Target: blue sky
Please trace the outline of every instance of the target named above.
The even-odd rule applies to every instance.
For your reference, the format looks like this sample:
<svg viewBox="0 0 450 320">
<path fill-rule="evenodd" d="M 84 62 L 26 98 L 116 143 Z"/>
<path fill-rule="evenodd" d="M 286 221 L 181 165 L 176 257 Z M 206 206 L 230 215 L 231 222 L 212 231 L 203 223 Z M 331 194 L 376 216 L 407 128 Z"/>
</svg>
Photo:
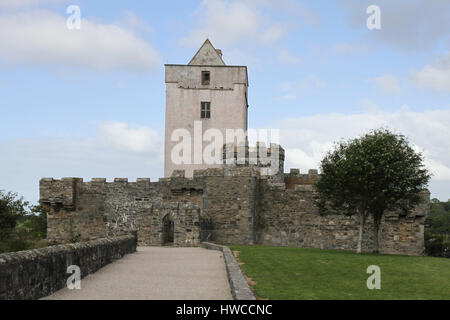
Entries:
<svg viewBox="0 0 450 320">
<path fill-rule="evenodd" d="M 0 189 L 15 191 L 32 202 L 38 201 L 38 182 L 41 177 L 106 177 L 109 181 L 115 177 L 151 177 L 154 181 L 163 175 L 162 155 L 165 99 L 164 63 L 187 64 L 207 36 L 221 50 L 226 64 L 247 65 L 249 72 L 249 128 L 280 128 L 281 143 L 287 150 L 286 170 L 293 166 L 303 171 L 318 167 L 318 162 L 334 141 L 357 136 L 371 129 L 386 126 L 408 136 L 412 144 L 425 154 L 428 166 L 434 175 L 430 188 L 433 196 L 446 201 L 450 196 L 450 2 L 443 0 L 378 0 L 306 1 L 280 0 L 126 1 L 0 0 L 0 107 L 2 123 L 0 130 Z M 366 9 L 373 3 L 381 8 L 381 30 L 368 30 Z M 74 4 L 81 8 L 81 30 L 67 30 L 67 7 Z"/>
</svg>

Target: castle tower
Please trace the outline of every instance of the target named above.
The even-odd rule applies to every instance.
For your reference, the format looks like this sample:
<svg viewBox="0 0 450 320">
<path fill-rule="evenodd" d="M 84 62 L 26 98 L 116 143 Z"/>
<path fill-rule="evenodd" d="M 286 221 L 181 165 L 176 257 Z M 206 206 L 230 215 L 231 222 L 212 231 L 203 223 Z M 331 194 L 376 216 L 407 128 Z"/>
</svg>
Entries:
<svg viewBox="0 0 450 320">
<path fill-rule="evenodd" d="M 226 129 L 247 131 L 248 87 L 247 66 L 228 66 L 223 62 L 221 50 L 214 48 L 211 42 L 207 39 L 192 59 L 188 65 L 165 64 L 166 100 L 165 143 L 165 166 L 164 171 L 165 177 L 170 177 L 174 170 L 185 170 L 186 177 L 193 177 L 193 170 L 220 167 L 220 163 L 212 164 L 204 161 L 203 154 L 206 147 L 210 145 L 212 141 L 203 141 L 203 136 L 208 129 L 218 129 L 223 135 L 223 145 L 226 141 Z M 185 129 L 190 135 L 190 141 L 184 141 L 180 134 L 181 131 L 176 129 Z M 179 152 L 180 142 L 188 147 L 186 153 Z M 183 161 L 178 158 L 174 159 L 173 154 L 182 155 Z M 218 159 L 221 160 L 221 154 L 217 154 Z"/>
</svg>

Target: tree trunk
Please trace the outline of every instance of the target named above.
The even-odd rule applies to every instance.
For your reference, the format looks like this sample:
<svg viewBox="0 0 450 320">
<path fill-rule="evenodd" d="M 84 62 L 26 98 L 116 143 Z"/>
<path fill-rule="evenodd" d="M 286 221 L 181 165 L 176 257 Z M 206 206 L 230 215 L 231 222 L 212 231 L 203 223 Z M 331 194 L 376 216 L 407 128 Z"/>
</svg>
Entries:
<svg viewBox="0 0 450 320">
<path fill-rule="evenodd" d="M 379 253 L 379 231 L 381 223 L 381 220 L 382 214 L 376 215 L 374 215 L 374 228 L 375 226 L 374 234 L 375 232 L 374 243 L 375 247 L 374 249 L 374 253 Z"/>
<path fill-rule="evenodd" d="M 374 243 L 375 247 L 373 252 L 376 253 L 380 252 L 379 251 L 379 238 L 378 240 L 379 227 L 376 222 L 375 225 L 375 229 L 374 233 L 375 231 Z"/>
<path fill-rule="evenodd" d="M 362 249 L 363 231 L 365 223 L 365 213 L 363 212 L 361 212 L 359 216 L 360 218 L 359 233 L 357 247 L 356 253 L 360 254 L 362 253 Z"/>
</svg>

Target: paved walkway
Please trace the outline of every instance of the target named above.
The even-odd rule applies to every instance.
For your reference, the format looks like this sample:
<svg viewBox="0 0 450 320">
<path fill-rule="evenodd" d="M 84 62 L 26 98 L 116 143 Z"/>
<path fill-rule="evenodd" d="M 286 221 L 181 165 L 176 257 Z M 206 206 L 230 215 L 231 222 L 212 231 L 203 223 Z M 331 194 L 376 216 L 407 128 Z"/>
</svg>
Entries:
<svg viewBox="0 0 450 320">
<path fill-rule="evenodd" d="M 221 252 L 199 248 L 143 247 L 139 247 L 136 253 L 126 255 L 125 257 L 110 264 L 81 280 L 81 290 L 75 290 L 63 289 L 44 299 L 53 300 L 101 300 L 110 299 L 119 300 L 142 299 L 155 300 L 225 300 L 232 299 L 223 257 Z"/>
</svg>

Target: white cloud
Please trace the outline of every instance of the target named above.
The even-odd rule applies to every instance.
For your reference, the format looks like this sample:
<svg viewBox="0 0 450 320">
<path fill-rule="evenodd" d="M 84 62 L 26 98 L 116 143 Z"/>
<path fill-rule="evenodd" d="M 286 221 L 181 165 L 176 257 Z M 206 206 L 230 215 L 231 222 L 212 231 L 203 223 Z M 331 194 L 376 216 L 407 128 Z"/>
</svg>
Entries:
<svg viewBox="0 0 450 320">
<path fill-rule="evenodd" d="M 422 69 L 417 71 L 413 71 L 410 77 L 413 82 L 420 87 L 427 88 L 443 92 L 450 92 L 450 52 L 448 52 L 441 56 L 435 63 L 431 65 L 427 65 Z"/>
<path fill-rule="evenodd" d="M 370 45 L 363 43 L 336 43 L 331 47 L 331 51 L 336 54 L 345 55 L 361 55 L 370 53 L 373 49 Z"/>
<path fill-rule="evenodd" d="M 230 65 L 245 65 L 250 67 L 254 70 L 262 70 L 263 62 L 259 56 L 244 48 L 240 47 L 233 47 L 226 50 L 225 62 Z"/>
<path fill-rule="evenodd" d="M 344 139 L 355 138 L 372 129 L 386 127 L 409 137 L 411 143 L 424 152 L 427 166 L 434 175 L 430 190 L 443 199 L 449 198 L 450 182 L 450 134 L 449 126 L 450 120 L 450 110 L 441 110 L 414 112 L 403 106 L 398 112 L 380 112 L 348 115 L 336 113 L 286 119 L 276 123 L 270 127 L 280 128 L 280 143 L 286 150 L 286 168 L 292 167 L 299 168 L 304 172 L 312 168 L 317 168 L 321 160 L 327 151 L 331 149 L 333 143 Z M 433 183 L 441 183 L 441 188 L 433 191 Z"/>
<path fill-rule="evenodd" d="M 270 26 L 261 33 L 260 38 L 261 42 L 264 43 L 271 43 L 276 41 L 281 38 L 284 34 L 285 32 L 285 28 L 280 24 L 275 24 Z"/>
<path fill-rule="evenodd" d="M 430 167 L 432 172 L 434 173 L 436 177 L 435 180 L 440 181 L 450 181 L 450 166 L 440 162 L 440 161 L 436 160 L 430 157 L 427 161 L 428 166 Z M 427 152 L 425 152 L 426 156 Z"/>
<path fill-rule="evenodd" d="M 283 95 L 281 98 L 281 99 L 286 100 L 295 100 L 297 97 L 298 96 L 294 93 L 288 93 L 290 94 Z"/>
<path fill-rule="evenodd" d="M 30 8 L 34 8 L 39 7 L 43 5 L 50 4 L 55 4 L 59 3 L 68 2 L 68 0 L 1 0 L 0 3 L 0 7 L 1 9 L 10 10 L 20 10 Z"/>
<path fill-rule="evenodd" d="M 130 128 L 128 124 L 119 122 L 106 122 L 99 125 L 99 135 L 98 137 L 99 141 L 110 145 L 121 151 L 143 153 L 153 153 L 157 150 L 160 150 L 161 142 L 161 137 L 157 132 L 147 127 Z"/>
<path fill-rule="evenodd" d="M 269 21 L 264 17 L 258 7 L 253 5 L 249 2 L 214 0 L 204 0 L 195 14 L 196 20 L 199 26 L 193 30 L 184 38 L 180 41 L 184 45 L 190 45 L 197 46 L 205 40 L 205 38 L 209 38 L 215 43 L 222 46 L 244 41 L 256 42 L 260 44 L 271 43 L 281 38 L 286 30 L 281 24 Z"/>
<path fill-rule="evenodd" d="M 162 135 L 147 127 L 131 128 L 125 123 L 101 123 L 98 132 L 94 137 L 79 139 L 65 139 L 51 138 L 23 139 L 1 144 L 2 156 L 0 160 L 0 167 L 9 169 L 0 171 L 0 189 L 17 192 L 31 202 L 37 202 L 39 190 L 39 179 L 43 177 L 53 177 L 57 179 L 64 177 L 79 177 L 88 180 L 97 177 L 104 177 L 111 181 L 116 177 L 127 177 L 131 180 L 140 177 L 149 177 L 154 180 L 163 176 L 163 156 Z"/>
<path fill-rule="evenodd" d="M 291 54 L 288 50 L 284 49 L 280 49 L 279 51 L 278 49 L 278 59 L 281 63 L 290 64 L 298 64 L 302 62 L 302 59 L 299 58 Z"/>
<path fill-rule="evenodd" d="M 390 94 L 399 94 L 402 90 L 399 85 L 396 77 L 392 75 L 385 75 L 369 80 L 372 82 L 381 90 Z"/>
<path fill-rule="evenodd" d="M 280 98 L 285 99 L 296 99 L 296 93 L 307 91 L 312 91 L 323 88 L 327 84 L 322 80 L 314 75 L 309 75 L 294 81 L 288 81 L 281 84 L 280 89 L 286 93 Z"/>
<path fill-rule="evenodd" d="M 301 90 L 307 90 L 318 89 L 322 88 L 326 85 L 324 81 L 314 75 L 310 75 L 306 77 L 301 79 L 297 82 L 296 87 Z"/>
<path fill-rule="evenodd" d="M 128 10 L 126 10 L 123 15 L 121 22 L 123 25 L 129 28 L 137 30 L 141 30 L 148 33 L 152 33 L 153 32 L 153 28 L 140 18 L 133 12 Z"/>
<path fill-rule="evenodd" d="M 101 24 L 82 19 L 81 30 L 69 30 L 66 26 L 66 17 L 49 11 L 31 11 L 0 16 L 0 59 L 9 63 L 23 63 L 40 64 L 54 66 L 62 66 L 79 67 L 91 70 L 122 70 L 139 73 L 153 70 L 160 62 L 160 58 L 156 51 L 146 42 L 140 39 L 131 31 L 113 24 Z"/>
<path fill-rule="evenodd" d="M 363 98 L 361 101 L 361 105 L 365 113 L 376 113 L 380 111 L 380 107 L 368 98 Z"/>
<path fill-rule="evenodd" d="M 310 8 L 295 0 L 279 0 L 275 1 L 271 0 L 240 0 L 255 8 L 259 8 L 268 10 L 272 12 L 276 11 L 300 18 L 301 22 L 310 25 L 320 25 L 320 13 Z"/>
</svg>

